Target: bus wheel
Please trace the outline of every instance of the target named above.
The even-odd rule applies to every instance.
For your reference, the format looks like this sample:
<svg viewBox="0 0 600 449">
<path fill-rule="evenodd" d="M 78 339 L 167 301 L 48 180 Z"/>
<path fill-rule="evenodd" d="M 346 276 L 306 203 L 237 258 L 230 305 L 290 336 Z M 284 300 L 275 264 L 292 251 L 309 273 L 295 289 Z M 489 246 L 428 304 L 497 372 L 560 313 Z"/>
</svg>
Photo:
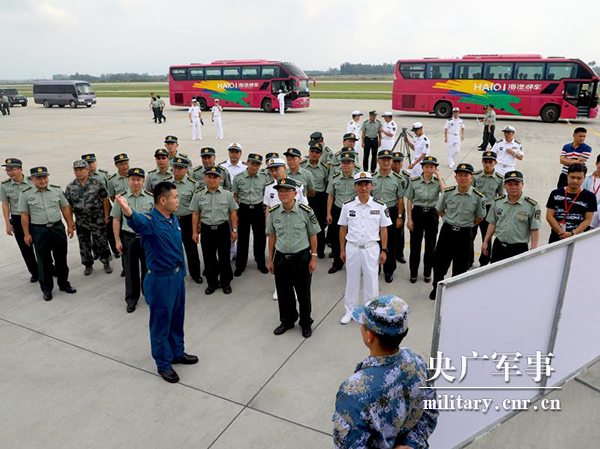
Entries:
<svg viewBox="0 0 600 449">
<path fill-rule="evenodd" d="M 272 104 L 271 99 L 265 98 L 263 101 L 262 105 L 262 109 L 266 112 L 273 112 L 274 110 L 272 106 Z"/>
<path fill-rule="evenodd" d="M 43 105 L 45 108 L 49 108 L 51 107 L 50 103 L 46 100 L 44 100 Z"/>
<path fill-rule="evenodd" d="M 69 105 L 71 108 L 75 108 L 77 107 L 77 103 L 73 100 L 72 99 L 69 103 Z"/>
<path fill-rule="evenodd" d="M 439 118 L 448 118 L 451 116 L 452 112 L 452 107 L 450 103 L 444 101 L 440 101 L 435 105 L 434 110 L 434 114 Z"/>
<path fill-rule="evenodd" d="M 198 98 L 197 101 L 198 99 L 199 108 L 203 111 L 208 111 L 207 103 L 205 99 L 203 98 Z"/>
<path fill-rule="evenodd" d="M 541 119 L 545 122 L 552 123 L 556 122 L 559 119 L 560 115 L 560 111 L 558 106 L 552 105 L 548 105 L 544 107 L 543 107 L 540 114 Z"/>
</svg>

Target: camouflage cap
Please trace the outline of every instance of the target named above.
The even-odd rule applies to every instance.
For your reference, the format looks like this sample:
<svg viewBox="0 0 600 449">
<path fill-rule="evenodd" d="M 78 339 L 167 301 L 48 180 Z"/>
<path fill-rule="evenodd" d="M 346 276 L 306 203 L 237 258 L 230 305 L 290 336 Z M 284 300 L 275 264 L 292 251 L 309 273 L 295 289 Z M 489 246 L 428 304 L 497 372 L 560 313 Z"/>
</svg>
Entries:
<svg viewBox="0 0 600 449">
<path fill-rule="evenodd" d="M 177 157 L 173 159 L 172 164 L 174 167 L 187 168 L 189 165 L 189 161 L 187 158 L 181 157 Z"/>
<path fill-rule="evenodd" d="M 212 166 L 203 171 L 203 175 L 212 175 L 222 177 L 222 174 L 219 168 L 215 166 Z"/>
<path fill-rule="evenodd" d="M 85 154 L 81 155 L 81 159 L 86 161 L 87 162 L 95 162 L 96 160 L 96 155 L 93 153 L 89 153 L 91 154 Z"/>
<path fill-rule="evenodd" d="M 247 159 L 248 162 L 261 163 L 263 162 L 263 158 L 262 155 L 255 153 L 249 153 Z"/>
<path fill-rule="evenodd" d="M 75 160 L 73 163 L 73 167 L 74 169 L 81 168 L 88 168 L 88 164 L 85 160 L 79 159 L 81 160 Z"/>
<path fill-rule="evenodd" d="M 130 168 L 128 171 L 127 176 L 129 177 L 134 176 L 138 176 L 143 178 L 145 177 L 145 173 L 143 169 L 141 168 Z"/>
<path fill-rule="evenodd" d="M 301 186 L 301 184 L 297 181 L 291 178 L 284 178 L 280 180 L 279 180 L 274 188 L 277 190 L 286 188 L 291 189 L 296 189 L 296 188 Z"/>
<path fill-rule="evenodd" d="M 14 158 L 7 158 L 2 166 L 7 167 L 22 167 L 22 162 L 20 159 Z"/>
<path fill-rule="evenodd" d="M 114 163 L 129 161 L 128 155 L 125 153 L 121 153 L 114 156 Z"/>
<path fill-rule="evenodd" d="M 431 164 L 435 166 L 438 166 L 439 164 L 436 157 L 432 156 L 427 156 L 421 161 L 421 165 Z"/>
<path fill-rule="evenodd" d="M 392 155 L 392 159 L 395 161 L 403 161 L 404 157 L 403 153 L 399 152 L 393 152 Z"/>
<path fill-rule="evenodd" d="M 200 155 L 203 156 L 215 156 L 216 154 L 216 152 L 214 148 L 210 147 L 205 147 L 200 150 Z"/>
<path fill-rule="evenodd" d="M 371 300 L 366 302 L 364 306 L 359 306 L 354 309 L 353 314 L 353 318 L 357 321 L 363 324 L 370 330 L 377 334 L 392 336 L 398 335 L 403 333 L 408 329 L 407 316 L 410 310 L 405 301 L 398 297 L 393 295 L 377 296 Z"/>
<path fill-rule="evenodd" d="M 34 167 L 30 169 L 30 174 L 32 177 L 36 177 L 47 176 L 49 175 L 47 167 L 39 166 L 38 167 Z"/>
</svg>

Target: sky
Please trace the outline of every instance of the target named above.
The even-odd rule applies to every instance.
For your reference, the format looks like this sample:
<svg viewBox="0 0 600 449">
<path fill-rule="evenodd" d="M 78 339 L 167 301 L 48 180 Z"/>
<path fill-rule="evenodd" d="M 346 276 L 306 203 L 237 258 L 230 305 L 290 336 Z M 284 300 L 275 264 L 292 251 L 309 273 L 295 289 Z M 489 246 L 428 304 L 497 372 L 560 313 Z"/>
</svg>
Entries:
<svg viewBox="0 0 600 449">
<path fill-rule="evenodd" d="M 437 57 L 460 57 L 466 54 L 496 54 L 501 53 L 577 57 L 587 62 L 600 59 L 595 20 L 600 14 L 600 2 L 573 0 L 566 2 L 554 0 L 504 0 L 495 2 L 423 0 L 418 1 L 398 0 L 379 1 L 315 0 L 274 1 L 270 0 L 223 0 L 210 2 L 202 0 L 0 0 L 2 52 L 0 56 L 0 79 L 50 78 L 54 74 L 88 73 L 93 75 L 122 72 L 166 74 L 170 65 L 197 62 L 207 63 L 219 59 L 262 59 L 290 61 L 305 70 L 323 70 L 347 62 L 376 64 L 406 58 Z"/>
</svg>

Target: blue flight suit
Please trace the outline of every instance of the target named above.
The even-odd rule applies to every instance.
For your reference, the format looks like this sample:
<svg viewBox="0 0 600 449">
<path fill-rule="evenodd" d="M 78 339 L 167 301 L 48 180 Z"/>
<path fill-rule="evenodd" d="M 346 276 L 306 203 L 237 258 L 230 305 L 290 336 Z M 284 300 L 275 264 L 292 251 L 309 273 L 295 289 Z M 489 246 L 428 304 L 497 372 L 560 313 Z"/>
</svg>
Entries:
<svg viewBox="0 0 600 449">
<path fill-rule="evenodd" d="M 171 370 L 173 360 L 181 359 L 184 355 L 185 275 L 185 265 L 181 231 L 177 217 L 173 213 L 168 220 L 158 211 L 154 208 L 149 214 L 143 214 L 133 211 L 132 217 L 128 218 L 128 224 L 137 233 L 141 235 L 141 242 L 144 248 L 148 271 L 144 281 L 144 295 L 150 309 L 150 328 L 151 350 L 159 371 L 166 371 Z"/>
</svg>

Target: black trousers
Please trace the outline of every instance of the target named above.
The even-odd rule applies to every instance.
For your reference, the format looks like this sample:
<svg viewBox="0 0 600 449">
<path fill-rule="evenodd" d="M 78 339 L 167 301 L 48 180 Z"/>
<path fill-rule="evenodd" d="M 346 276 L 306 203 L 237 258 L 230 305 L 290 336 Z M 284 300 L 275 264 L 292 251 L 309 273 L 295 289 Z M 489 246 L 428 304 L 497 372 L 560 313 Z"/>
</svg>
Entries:
<svg viewBox="0 0 600 449">
<path fill-rule="evenodd" d="M 473 243 L 477 237 L 478 229 L 481 233 L 482 242 L 485 237 L 489 226 L 489 224 L 484 218 L 478 225 L 473 227 Z M 485 254 L 481 253 L 479 259 L 480 266 L 484 266 L 490 263 L 490 255 L 486 256 Z M 470 265 L 473 265 L 474 261 L 474 244 L 473 249 L 471 255 L 470 261 Z M 485 205 L 486 217 L 492 205 Z"/>
<path fill-rule="evenodd" d="M 16 240 L 26 266 L 31 275 L 37 278 L 38 276 L 39 269 L 33 246 L 28 246 L 24 241 L 24 232 L 22 226 L 20 215 L 10 215 L 10 223 L 13 229 L 13 234 Z"/>
<path fill-rule="evenodd" d="M 340 257 L 340 247 L 339 232 L 340 228 L 338 224 L 341 212 L 341 208 L 337 207 L 334 203 L 331 210 L 332 222 L 329 226 L 329 231 L 331 234 L 331 245 L 333 256 L 333 266 L 337 268 L 342 268 L 344 264 Z"/>
<path fill-rule="evenodd" d="M 65 228 L 62 222 L 59 221 L 52 224 L 52 226 L 30 224 L 30 232 L 32 236 L 39 267 L 38 273 L 41 290 L 45 293 L 52 292 L 54 287 L 52 263 L 54 259 L 55 270 L 58 284 L 60 289 L 67 289 L 70 285 L 68 279 L 69 269 L 67 263 L 67 237 L 65 232 Z"/>
<path fill-rule="evenodd" d="M 528 251 L 529 249 L 527 243 L 508 244 L 502 242 L 496 238 L 493 243 L 491 254 L 491 263 L 497 262 L 514 256 Z"/>
<path fill-rule="evenodd" d="M 155 123 L 162 123 L 161 112 L 160 108 L 152 108 L 153 110 L 154 118 L 153 118 Z"/>
<path fill-rule="evenodd" d="M 200 258 L 199 259 L 198 245 L 193 241 L 192 236 L 193 232 L 192 225 L 192 213 L 178 218 L 182 233 L 182 240 L 186 255 L 188 271 L 189 274 L 192 279 L 199 279 L 201 275 Z"/>
<path fill-rule="evenodd" d="M 161 119 L 166 122 L 167 119 L 166 118 L 164 115 L 163 110 L 163 108 L 160 108 L 159 110 L 159 114 Z"/>
<path fill-rule="evenodd" d="M 236 269 L 242 271 L 246 268 L 247 264 L 249 251 L 250 231 L 252 228 L 253 240 L 253 252 L 254 258 L 259 268 L 265 267 L 266 228 L 265 219 L 265 207 L 263 203 L 260 203 L 252 205 L 240 203 L 238 211 L 238 237 L 236 261 Z"/>
<path fill-rule="evenodd" d="M 325 250 L 325 230 L 327 226 L 326 220 L 327 210 L 327 202 L 328 194 L 324 191 L 322 192 L 315 192 L 314 196 L 308 198 L 309 205 L 314 211 L 318 221 L 321 231 L 317 235 L 317 252 L 319 255 L 323 255 Z"/>
<path fill-rule="evenodd" d="M 396 242 L 394 250 L 395 257 L 398 261 L 404 257 L 405 239 L 405 231 L 406 211 L 402 215 L 403 224 L 400 228 L 396 228 Z"/>
<path fill-rule="evenodd" d="M 201 222 L 201 244 L 205 267 L 208 286 L 214 288 L 230 286 L 231 280 L 233 276 L 230 261 L 231 238 L 229 222 L 225 222 L 218 225 L 207 225 Z"/>
<path fill-rule="evenodd" d="M 2 103 L 2 114 L 5 115 L 10 115 L 10 103 Z"/>
<path fill-rule="evenodd" d="M 397 267 L 397 261 L 395 257 L 394 253 L 396 242 L 396 234 L 397 230 L 396 225 L 396 221 L 398 217 L 398 208 L 399 207 L 395 206 L 388 209 L 389 213 L 392 224 L 387 227 L 387 240 L 388 256 L 383 266 L 383 270 L 384 274 L 393 274 Z"/>
<path fill-rule="evenodd" d="M 113 218 L 112 215 L 109 219 L 107 226 L 107 238 L 109 246 L 113 254 L 118 254 L 118 252 L 116 248 L 116 242 L 114 234 L 113 225 Z"/>
<path fill-rule="evenodd" d="M 313 322 L 311 318 L 311 285 L 312 275 L 309 271 L 309 266 L 311 258 L 310 248 L 293 254 L 283 254 L 276 250 L 274 258 L 274 272 L 280 316 L 280 320 L 283 325 L 290 327 L 299 319 L 299 323 L 302 328 L 310 326 Z M 299 313 L 296 307 L 296 297 L 297 297 L 299 308 Z"/>
<path fill-rule="evenodd" d="M 424 277 L 430 277 L 433 268 L 434 254 L 439 223 L 439 216 L 435 207 L 424 207 L 414 205 L 412 211 L 413 231 L 410 232 L 410 256 L 409 260 L 410 274 L 410 278 L 417 278 L 421 256 L 421 249 L 423 238 L 425 239 L 425 248 L 423 257 L 424 269 Z"/>
<path fill-rule="evenodd" d="M 492 146 L 493 147 L 496 142 L 496 139 L 494 135 L 495 129 L 495 125 L 491 125 L 491 131 L 488 131 L 488 126 L 484 124 L 483 133 L 483 140 L 481 145 L 481 149 L 484 151 L 487 150 L 488 144 Z"/>
<path fill-rule="evenodd" d="M 566 187 L 568 186 L 568 175 L 564 173 L 561 173 L 558 180 L 557 184 L 557 188 Z"/>
<path fill-rule="evenodd" d="M 371 155 L 370 171 L 373 172 L 375 171 L 377 164 L 378 138 L 373 138 L 365 137 L 364 145 L 363 164 L 363 170 L 367 170 L 369 166 L 369 155 Z"/>
<path fill-rule="evenodd" d="M 467 271 L 468 269 L 473 243 L 472 236 L 472 228 L 468 227 L 458 227 L 443 223 L 434 253 L 434 272 L 433 287 L 435 288 L 438 282 L 443 280 L 448 271 L 451 263 L 452 265 L 452 276 L 456 276 Z"/>
<path fill-rule="evenodd" d="M 135 305 L 138 301 L 140 297 L 140 293 L 143 293 L 143 284 L 147 270 L 144 250 L 139 236 L 134 233 L 123 231 L 121 233 L 121 239 L 123 247 L 123 266 L 125 274 L 125 300 L 128 305 Z"/>
</svg>

